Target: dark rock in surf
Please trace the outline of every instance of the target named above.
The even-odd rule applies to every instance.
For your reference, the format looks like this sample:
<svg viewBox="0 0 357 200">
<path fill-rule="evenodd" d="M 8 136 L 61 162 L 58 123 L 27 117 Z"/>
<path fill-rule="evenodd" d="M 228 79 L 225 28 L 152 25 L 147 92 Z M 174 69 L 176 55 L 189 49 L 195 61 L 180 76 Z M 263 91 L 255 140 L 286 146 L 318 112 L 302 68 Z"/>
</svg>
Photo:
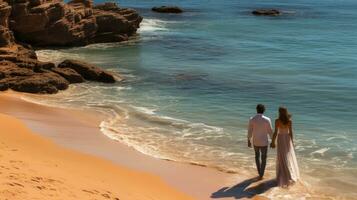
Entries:
<svg viewBox="0 0 357 200">
<path fill-rule="evenodd" d="M 0 61 L 0 90 L 12 89 L 16 91 L 34 93 L 55 93 L 59 91 L 57 90 L 62 90 L 67 89 L 69 82 L 59 75 L 55 73 L 51 72 L 37 73 L 30 69 L 18 67 L 16 64 L 9 61 Z"/>
<path fill-rule="evenodd" d="M 275 9 L 259 9 L 252 11 L 252 14 L 258 16 L 278 16 L 282 13 L 279 10 Z"/>
<path fill-rule="evenodd" d="M 70 83 L 81 83 L 85 81 L 83 77 L 78 73 L 74 70 L 70 68 L 61 68 L 57 67 L 50 70 L 60 75 L 66 79 Z"/>
<path fill-rule="evenodd" d="M 79 74 L 85 79 L 88 80 L 101 82 L 108 83 L 112 83 L 116 82 L 114 76 L 108 72 L 92 64 L 87 63 L 82 61 L 68 59 L 64 61 L 57 66 L 60 68 L 70 68 L 74 70 Z"/>
<path fill-rule="evenodd" d="M 162 13 L 182 13 L 183 11 L 184 10 L 176 6 L 161 6 L 159 7 L 154 7 L 153 6 L 152 11 Z"/>
<path fill-rule="evenodd" d="M 47 72 L 45 73 L 36 73 L 35 75 L 25 78 L 14 81 L 10 84 L 10 88 L 16 91 L 22 92 L 33 93 L 44 93 L 51 94 L 56 93 L 60 90 L 64 90 L 68 88 L 69 82 L 66 80 L 61 76 L 55 73 L 51 72 Z"/>
<path fill-rule="evenodd" d="M 135 10 L 127 8 L 121 8 L 115 3 L 106 2 L 108 3 L 95 5 L 93 8 L 93 15 L 95 16 L 96 20 L 97 27 L 97 31 L 95 35 L 91 41 L 92 43 L 103 42 L 119 42 L 128 40 L 130 36 L 134 35 L 139 27 L 140 24 L 143 18 L 138 14 Z"/>
<path fill-rule="evenodd" d="M 0 90 L 3 91 L 8 89 L 12 89 L 16 91 L 22 92 L 37 93 L 55 93 L 59 91 L 57 90 L 62 90 L 67 89 L 69 82 L 59 75 L 52 72 L 48 72 L 38 73 L 31 69 L 23 67 L 20 67 L 14 63 L 10 61 L 0 61 Z"/>
<path fill-rule="evenodd" d="M 22 77 L 31 76 L 35 74 L 32 69 L 18 67 L 17 65 L 9 61 L 1 61 L 0 64 L 0 77 L 1 79 L 5 78 L 14 77 Z"/>
</svg>

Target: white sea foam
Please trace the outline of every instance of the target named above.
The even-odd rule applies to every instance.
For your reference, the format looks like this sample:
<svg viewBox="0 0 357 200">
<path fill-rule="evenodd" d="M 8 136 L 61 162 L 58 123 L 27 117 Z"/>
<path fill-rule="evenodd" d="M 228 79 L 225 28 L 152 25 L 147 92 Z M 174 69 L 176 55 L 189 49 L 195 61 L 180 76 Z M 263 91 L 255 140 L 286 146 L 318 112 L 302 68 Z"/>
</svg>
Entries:
<svg viewBox="0 0 357 200">
<path fill-rule="evenodd" d="M 354 157 L 352 152 L 350 152 L 347 156 L 348 158 L 353 159 Z"/>
<path fill-rule="evenodd" d="M 146 114 L 153 115 L 155 114 L 156 109 L 152 109 L 144 107 L 134 106 L 130 106 L 140 112 L 142 112 Z"/>
<path fill-rule="evenodd" d="M 98 50 L 98 49 L 102 50 L 114 48 L 136 44 L 139 40 L 139 38 L 135 37 L 130 37 L 129 40 L 120 42 L 106 43 L 96 43 L 87 45 L 82 47 L 78 47 L 78 49 L 91 49 Z"/>
<path fill-rule="evenodd" d="M 140 26 L 139 33 L 150 32 L 166 31 L 169 29 L 165 26 L 169 23 L 166 21 L 161 20 L 157 19 L 148 19 L 144 18 Z"/>
<path fill-rule="evenodd" d="M 59 50 L 37 50 L 36 53 L 38 60 L 45 62 L 53 62 L 58 63 L 64 60 L 65 59 L 70 59 L 68 58 L 75 59 L 84 60 L 84 58 L 78 54 L 63 51 Z"/>
<path fill-rule="evenodd" d="M 333 136 L 326 139 L 326 141 L 336 140 L 341 139 L 339 140 L 353 141 L 350 139 L 346 137 L 348 136 L 340 135 L 338 136 Z"/>
<path fill-rule="evenodd" d="M 324 148 L 317 150 L 311 153 L 311 155 L 317 154 L 323 156 L 324 156 L 324 153 L 328 151 L 330 148 Z"/>
</svg>

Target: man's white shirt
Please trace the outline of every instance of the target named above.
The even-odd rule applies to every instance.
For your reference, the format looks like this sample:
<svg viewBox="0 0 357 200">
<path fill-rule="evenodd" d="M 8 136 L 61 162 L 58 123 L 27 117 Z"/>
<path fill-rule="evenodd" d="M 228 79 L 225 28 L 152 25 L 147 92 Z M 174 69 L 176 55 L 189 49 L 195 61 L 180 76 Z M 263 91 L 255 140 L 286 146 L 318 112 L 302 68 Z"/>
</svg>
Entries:
<svg viewBox="0 0 357 200">
<path fill-rule="evenodd" d="M 268 146 L 269 142 L 268 139 L 268 135 L 269 135 L 271 139 L 273 134 L 272 126 L 270 118 L 267 117 L 262 114 L 257 114 L 249 120 L 248 133 L 248 139 L 252 142 L 254 146 Z"/>
</svg>

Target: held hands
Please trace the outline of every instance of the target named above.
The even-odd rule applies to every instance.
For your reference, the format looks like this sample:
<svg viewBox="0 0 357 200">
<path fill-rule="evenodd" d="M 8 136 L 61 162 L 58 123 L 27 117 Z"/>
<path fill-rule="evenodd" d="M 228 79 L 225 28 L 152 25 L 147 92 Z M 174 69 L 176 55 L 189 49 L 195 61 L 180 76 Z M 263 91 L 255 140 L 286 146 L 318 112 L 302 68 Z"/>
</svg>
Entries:
<svg viewBox="0 0 357 200">
<path fill-rule="evenodd" d="M 276 146 L 274 142 L 271 142 L 270 146 L 271 148 L 275 148 Z"/>
</svg>

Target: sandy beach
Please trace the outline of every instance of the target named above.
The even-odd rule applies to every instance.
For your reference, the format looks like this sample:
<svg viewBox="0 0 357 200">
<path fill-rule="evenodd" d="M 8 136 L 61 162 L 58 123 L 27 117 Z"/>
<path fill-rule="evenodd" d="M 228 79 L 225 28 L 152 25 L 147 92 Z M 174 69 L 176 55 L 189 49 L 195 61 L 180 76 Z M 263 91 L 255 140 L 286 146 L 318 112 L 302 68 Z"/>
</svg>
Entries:
<svg viewBox="0 0 357 200">
<path fill-rule="evenodd" d="M 14 117 L 0 114 L 1 134 L 0 150 L 1 154 L 0 166 L 1 168 L 0 199 L 9 199 L 13 200 L 18 199 L 144 199 L 192 199 L 192 198 L 171 188 L 158 177 L 136 170 L 131 170 L 125 167 L 121 167 L 103 159 L 79 153 L 62 148 L 47 139 L 42 138 L 35 134 L 29 129 L 19 120 Z"/>
<path fill-rule="evenodd" d="M 111 140 L 102 134 L 98 127 L 101 117 L 98 113 L 48 107 L 28 102 L 21 99 L 21 94 L 7 92 L 0 95 L 0 121 L 2 129 L 1 136 L 1 183 L 0 187 L 1 199 L 136 199 L 144 200 L 149 199 L 208 199 L 212 198 L 225 199 L 246 198 L 265 199 L 254 194 L 265 192 L 270 181 L 255 182 L 242 175 L 224 173 L 213 169 L 157 159 L 144 155 L 116 141 Z M 249 182 L 253 184 L 251 189 L 243 191 L 246 187 L 238 188 Z M 237 183 L 241 183 L 236 190 L 228 190 Z"/>
</svg>

